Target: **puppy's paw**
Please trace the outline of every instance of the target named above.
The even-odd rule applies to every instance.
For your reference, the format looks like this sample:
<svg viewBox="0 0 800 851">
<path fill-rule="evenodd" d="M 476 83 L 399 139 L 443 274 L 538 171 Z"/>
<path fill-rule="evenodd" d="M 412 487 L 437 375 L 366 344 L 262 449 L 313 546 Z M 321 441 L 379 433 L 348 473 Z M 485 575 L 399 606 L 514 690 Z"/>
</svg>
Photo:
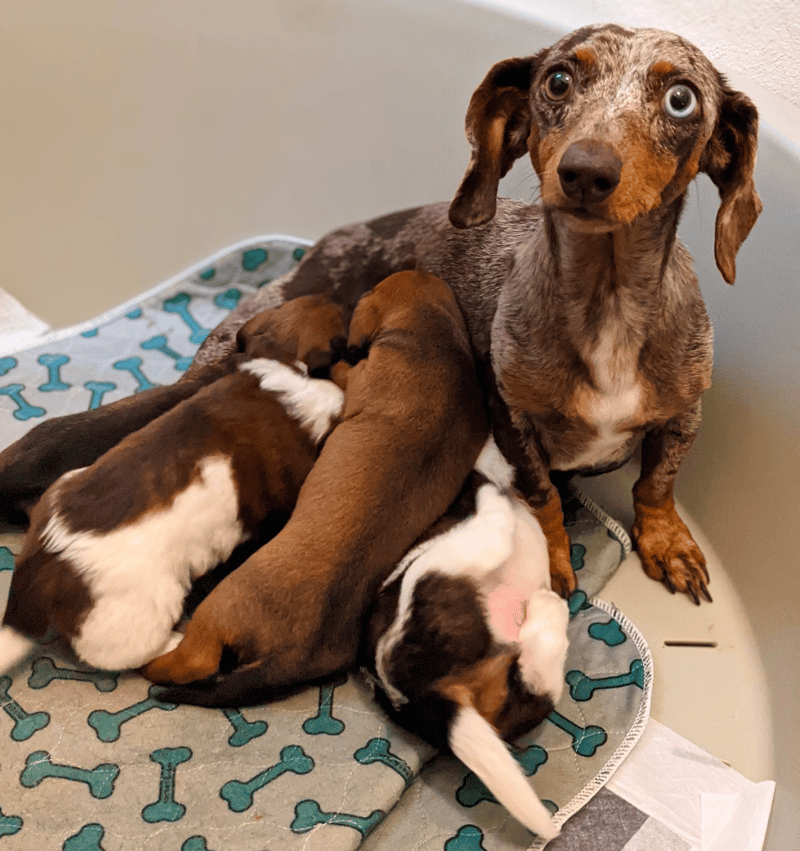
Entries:
<svg viewBox="0 0 800 851">
<path fill-rule="evenodd" d="M 641 560 L 644 571 L 652 579 L 663 582 L 670 591 L 684 593 L 699 606 L 701 597 L 712 603 L 707 587 L 709 579 L 705 558 L 673 506 L 657 509 L 636 505 L 636 519 L 632 532 L 633 541 Z"/>
</svg>

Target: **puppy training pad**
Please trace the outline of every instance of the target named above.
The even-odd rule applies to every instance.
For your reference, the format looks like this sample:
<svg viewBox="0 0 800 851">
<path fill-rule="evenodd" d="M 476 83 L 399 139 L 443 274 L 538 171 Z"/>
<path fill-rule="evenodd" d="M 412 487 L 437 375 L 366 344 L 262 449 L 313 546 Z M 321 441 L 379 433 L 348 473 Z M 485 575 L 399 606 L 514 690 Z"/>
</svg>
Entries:
<svg viewBox="0 0 800 851">
<path fill-rule="evenodd" d="M 428 848 L 458 851 L 528 848 L 535 838 L 506 814 L 458 760 L 440 755 L 389 721 L 372 701 L 369 689 L 359 675 L 265 706 L 238 711 L 177 707 L 159 702 L 158 691 L 136 674 L 92 672 L 58 642 L 43 646 L 0 683 L 0 849 L 64 849 L 68 851 L 277 851 L 281 849 Z M 207 333 L 246 295 L 278 277 L 300 259 L 305 244 L 282 237 L 261 239 L 223 252 L 92 323 L 39 340 L 34 347 L 0 356 L 0 444 L 8 445 L 44 418 L 82 410 L 178 377 Z M 586 499 L 567 495 L 565 511 L 580 588 L 571 600 L 570 648 L 564 697 L 548 720 L 520 743 L 517 756 L 559 823 L 579 810 L 601 787 L 636 742 L 648 718 L 652 676 L 650 655 L 639 632 L 613 608 L 592 600 L 631 546 L 624 532 Z M 0 600 L 4 599 L 21 536 L 0 536 Z M 274 303 L 280 302 L 280 284 L 274 284 Z"/>
</svg>

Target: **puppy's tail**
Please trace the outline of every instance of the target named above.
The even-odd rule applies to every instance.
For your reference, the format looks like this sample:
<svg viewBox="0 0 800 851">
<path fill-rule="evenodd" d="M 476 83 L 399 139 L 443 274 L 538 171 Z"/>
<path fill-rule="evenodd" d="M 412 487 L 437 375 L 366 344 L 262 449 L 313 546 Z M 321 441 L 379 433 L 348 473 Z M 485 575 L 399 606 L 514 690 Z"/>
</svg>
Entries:
<svg viewBox="0 0 800 851">
<path fill-rule="evenodd" d="M 4 674 L 13 669 L 29 655 L 32 649 L 36 646 L 36 642 L 19 632 L 11 626 L 5 625 L 0 630 L 0 674 Z"/>
<path fill-rule="evenodd" d="M 559 835 L 560 831 L 555 825 L 549 812 L 540 800 L 519 764 L 512 756 L 495 730 L 472 706 L 461 706 L 450 726 L 449 743 L 454 754 L 479 777 L 500 803 L 519 821 L 542 838 L 549 841 Z"/>
</svg>

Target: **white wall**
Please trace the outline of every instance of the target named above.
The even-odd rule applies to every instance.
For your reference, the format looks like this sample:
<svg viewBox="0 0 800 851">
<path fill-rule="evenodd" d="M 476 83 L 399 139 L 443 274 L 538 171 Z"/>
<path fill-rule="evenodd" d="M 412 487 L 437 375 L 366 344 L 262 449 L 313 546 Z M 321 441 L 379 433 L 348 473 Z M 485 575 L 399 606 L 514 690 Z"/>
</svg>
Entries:
<svg viewBox="0 0 800 851">
<path fill-rule="evenodd" d="M 656 0 L 466 0 L 477 4 L 502 8 L 528 15 L 562 29 L 569 30 L 591 23 L 613 22 L 628 26 L 660 28 L 676 32 L 696 44 L 720 70 L 731 75 L 733 82 L 743 88 L 736 79 L 740 74 L 748 78 L 748 91 L 761 109 L 769 109 L 760 88 L 800 108 L 800 63 L 796 60 L 800 52 L 800 0 Z M 780 118 L 780 104 L 772 104 L 773 108 Z M 798 121 L 795 113 L 790 120 Z"/>
</svg>

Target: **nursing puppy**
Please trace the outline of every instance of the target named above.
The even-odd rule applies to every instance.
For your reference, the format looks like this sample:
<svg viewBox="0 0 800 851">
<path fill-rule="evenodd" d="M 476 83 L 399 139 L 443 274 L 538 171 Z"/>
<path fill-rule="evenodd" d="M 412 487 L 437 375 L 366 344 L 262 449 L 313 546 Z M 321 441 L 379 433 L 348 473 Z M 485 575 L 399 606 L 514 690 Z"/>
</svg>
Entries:
<svg viewBox="0 0 800 851">
<path fill-rule="evenodd" d="M 377 685 L 381 702 L 397 721 L 437 747 L 450 749 L 521 823 L 547 840 L 559 834 L 550 815 L 501 739 L 512 740 L 538 725 L 554 707 L 563 689 L 569 615 L 566 602 L 551 590 L 547 544 L 543 531 L 522 500 L 510 491 L 513 473 L 490 438 L 458 499 L 447 513 L 406 556 L 380 590 L 366 630 L 364 652 L 365 666 Z"/>
<path fill-rule="evenodd" d="M 250 538 L 281 527 L 291 512 L 302 483 L 316 459 L 319 443 L 340 411 L 344 392 L 330 380 L 309 377 L 308 370 L 324 374 L 336 357 L 334 349 L 344 350 L 345 332 L 342 309 L 322 296 L 309 296 L 257 316 L 239 330 L 239 367 L 124 440 L 89 467 L 66 473 L 47 490 L 31 514 L 31 527 L 14 571 L 0 637 L 0 672 L 20 662 L 51 626 L 67 640 L 82 660 L 96 667 L 113 670 L 138 667 L 173 645 L 181 637 L 173 632 L 191 582 L 230 556 L 235 547 Z"/>
<path fill-rule="evenodd" d="M 215 588 L 188 622 L 184 639 L 175 649 L 150 663 L 142 672 L 156 682 L 186 683 L 207 677 L 202 683 L 166 690 L 163 700 L 213 706 L 245 706 L 284 694 L 291 688 L 354 666 L 367 610 L 382 583 L 416 540 L 453 502 L 487 438 L 488 424 L 464 321 L 450 289 L 439 278 L 416 272 L 401 272 L 387 278 L 357 304 L 350 327 L 349 350 L 352 360 L 367 355 L 349 371 L 341 421 L 328 438 L 301 491 L 294 512 L 283 530 Z M 218 674 L 225 649 L 234 655 L 239 666 L 229 674 Z"/>
</svg>

